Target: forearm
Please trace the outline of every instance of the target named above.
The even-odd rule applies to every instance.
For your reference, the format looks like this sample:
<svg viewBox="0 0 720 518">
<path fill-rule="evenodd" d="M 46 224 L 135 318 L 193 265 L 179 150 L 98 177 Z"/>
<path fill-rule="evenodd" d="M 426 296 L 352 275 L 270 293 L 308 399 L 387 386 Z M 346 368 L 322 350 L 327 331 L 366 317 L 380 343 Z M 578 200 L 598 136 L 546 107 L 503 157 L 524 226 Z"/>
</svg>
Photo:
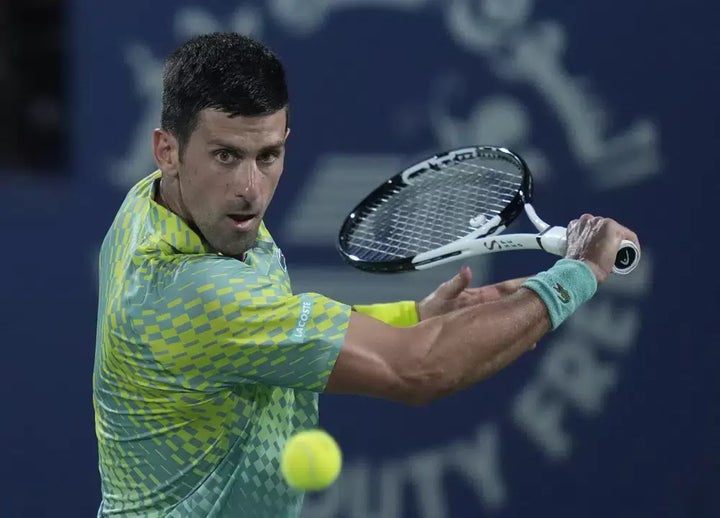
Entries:
<svg viewBox="0 0 720 518">
<path fill-rule="evenodd" d="M 503 297 L 515 293 L 529 277 L 528 275 L 527 277 L 517 278 L 512 279 L 496 283 L 489 286 L 489 288 L 493 289 L 497 294 L 495 298 L 498 296 Z"/>
<path fill-rule="evenodd" d="M 390 326 L 378 319 L 356 312 L 352 314 L 343 345 L 327 384 L 326 392 L 361 394 L 413 404 L 422 404 L 463 389 L 492 375 L 519 357 L 551 329 L 555 329 L 581 304 L 592 296 L 596 287 L 595 277 L 588 267 L 576 261 L 565 263 L 561 260 L 547 272 L 542 272 L 524 281 L 522 287 L 510 286 L 515 292 L 497 299 L 468 306 L 440 316 L 428 318 L 408 327 Z"/>
<path fill-rule="evenodd" d="M 513 361 L 526 351 L 549 331 L 556 328 L 582 304 L 594 294 L 597 286 L 595 275 L 587 265 L 580 261 L 560 260 L 550 269 L 524 281 L 514 293 L 491 302 L 475 305 L 422 323 L 409 331 L 417 331 L 416 339 L 427 337 L 422 343 L 421 357 L 417 359 L 415 371 L 423 374 L 415 379 L 420 381 L 413 389 L 422 391 L 423 397 L 436 398 L 465 388 L 492 375 Z"/>
<path fill-rule="evenodd" d="M 426 391 L 430 392 L 429 399 L 441 397 L 468 387 L 494 374 L 512 362 L 528 350 L 552 328 L 546 305 L 534 292 L 525 288 L 520 288 L 510 295 L 499 300 L 462 309 L 442 317 L 431 319 L 418 325 L 417 331 L 426 338 L 420 342 L 424 344 L 422 363 L 424 367 L 423 383 L 427 382 Z"/>
</svg>

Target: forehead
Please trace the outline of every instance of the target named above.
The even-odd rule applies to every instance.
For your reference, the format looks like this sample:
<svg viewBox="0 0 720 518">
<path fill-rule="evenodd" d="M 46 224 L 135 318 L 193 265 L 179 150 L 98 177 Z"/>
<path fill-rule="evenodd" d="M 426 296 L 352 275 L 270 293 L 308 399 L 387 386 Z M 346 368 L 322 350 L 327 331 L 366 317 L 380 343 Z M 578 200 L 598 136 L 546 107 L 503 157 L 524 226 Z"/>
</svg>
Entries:
<svg viewBox="0 0 720 518">
<path fill-rule="evenodd" d="M 286 133 L 287 119 L 286 108 L 268 115 L 250 116 L 230 116 L 226 113 L 215 109 L 204 109 L 199 113 L 198 120 L 193 136 L 204 142 L 221 141 L 239 146 L 252 144 L 263 145 L 283 141 Z"/>
</svg>

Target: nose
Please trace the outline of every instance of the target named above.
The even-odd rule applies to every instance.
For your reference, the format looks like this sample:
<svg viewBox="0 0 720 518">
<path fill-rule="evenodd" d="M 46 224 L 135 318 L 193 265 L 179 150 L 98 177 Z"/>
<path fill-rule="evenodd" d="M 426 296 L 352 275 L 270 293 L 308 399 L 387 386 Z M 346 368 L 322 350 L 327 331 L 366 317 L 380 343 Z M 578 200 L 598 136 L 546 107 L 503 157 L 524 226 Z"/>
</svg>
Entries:
<svg viewBox="0 0 720 518">
<path fill-rule="evenodd" d="M 244 199 L 249 202 L 253 202 L 258 198 L 260 193 L 259 190 L 260 186 L 259 181 L 259 172 L 257 168 L 257 164 L 252 160 L 245 160 L 242 165 L 238 169 L 235 187 L 235 195 Z"/>
</svg>

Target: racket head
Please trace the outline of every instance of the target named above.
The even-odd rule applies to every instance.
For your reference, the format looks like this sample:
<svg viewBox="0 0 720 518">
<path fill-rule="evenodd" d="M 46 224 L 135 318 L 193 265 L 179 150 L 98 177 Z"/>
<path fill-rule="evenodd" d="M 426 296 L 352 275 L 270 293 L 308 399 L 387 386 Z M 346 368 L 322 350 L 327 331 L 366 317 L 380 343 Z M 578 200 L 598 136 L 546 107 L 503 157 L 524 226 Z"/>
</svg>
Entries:
<svg viewBox="0 0 720 518">
<path fill-rule="evenodd" d="M 418 254 L 434 250 L 472 235 L 472 239 L 500 232 L 522 213 L 524 204 L 532 201 L 533 181 L 528 167 L 521 157 L 506 148 L 494 146 L 474 146 L 451 150 L 429 157 L 398 173 L 380 185 L 357 204 L 344 220 L 338 235 L 337 248 L 342 258 L 355 268 L 371 272 L 388 273 L 415 270 L 417 265 L 413 261 Z M 494 219 L 498 223 L 479 233 L 478 220 L 470 223 L 481 214 L 480 223 Z"/>
</svg>

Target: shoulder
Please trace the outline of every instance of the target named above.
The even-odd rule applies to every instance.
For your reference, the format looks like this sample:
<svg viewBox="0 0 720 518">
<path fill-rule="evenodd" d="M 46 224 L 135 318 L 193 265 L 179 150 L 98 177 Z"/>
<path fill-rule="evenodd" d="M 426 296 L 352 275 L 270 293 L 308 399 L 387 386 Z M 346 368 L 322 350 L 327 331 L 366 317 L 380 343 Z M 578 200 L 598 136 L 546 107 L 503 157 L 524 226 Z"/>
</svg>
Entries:
<svg viewBox="0 0 720 518">
<path fill-rule="evenodd" d="M 156 171 L 138 182 L 127 192 L 118 209 L 107 233 L 105 241 L 113 241 L 103 245 L 107 246 L 115 244 L 126 239 L 137 238 L 138 232 L 147 229 L 147 221 L 150 215 L 149 211 L 151 204 L 154 183 L 160 176 L 160 172 Z M 108 239 L 112 236 L 112 240 Z"/>
<path fill-rule="evenodd" d="M 142 178 L 130 188 L 125 196 L 119 209 L 118 214 L 131 210 L 139 204 L 148 204 L 154 195 L 155 183 L 161 176 L 161 172 L 157 170 Z"/>
<path fill-rule="evenodd" d="M 170 256 L 158 256 L 154 261 L 154 273 L 150 279 L 157 289 L 171 294 L 184 295 L 198 295 L 204 298 L 215 298 L 220 294 L 228 293 L 240 290 L 252 290 L 267 287 L 272 283 L 268 278 L 259 275 L 255 270 L 236 259 L 213 254 L 179 254 Z"/>
</svg>

